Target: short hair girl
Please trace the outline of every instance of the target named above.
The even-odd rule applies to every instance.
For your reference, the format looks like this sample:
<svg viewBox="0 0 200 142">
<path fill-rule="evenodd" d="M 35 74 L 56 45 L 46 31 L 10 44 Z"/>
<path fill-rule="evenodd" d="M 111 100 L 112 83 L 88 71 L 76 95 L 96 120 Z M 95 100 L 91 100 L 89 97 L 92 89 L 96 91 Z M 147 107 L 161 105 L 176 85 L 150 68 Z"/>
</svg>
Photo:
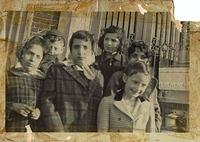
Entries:
<svg viewBox="0 0 200 142">
<path fill-rule="evenodd" d="M 124 75 L 122 76 L 118 90 L 114 96 L 114 98 L 112 94 L 112 96 L 104 97 L 101 102 L 99 106 L 98 115 L 98 131 L 117 132 L 132 132 L 136 130 L 140 130 L 149 132 L 154 131 L 155 131 L 155 116 L 153 104 L 148 100 L 143 98 L 143 94 L 146 89 L 151 77 L 149 73 L 146 65 L 142 62 L 136 62 L 134 63 L 128 64 L 124 71 Z"/>
</svg>

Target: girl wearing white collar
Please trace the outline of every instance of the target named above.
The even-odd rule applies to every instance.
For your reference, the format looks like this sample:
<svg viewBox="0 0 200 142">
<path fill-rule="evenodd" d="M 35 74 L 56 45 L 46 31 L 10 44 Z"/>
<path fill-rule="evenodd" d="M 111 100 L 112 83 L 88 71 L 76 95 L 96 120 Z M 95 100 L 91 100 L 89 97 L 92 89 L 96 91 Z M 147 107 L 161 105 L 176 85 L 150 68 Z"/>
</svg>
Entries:
<svg viewBox="0 0 200 142">
<path fill-rule="evenodd" d="M 132 63 L 130 64 L 125 68 L 123 77 L 121 79 L 118 91 L 117 92 L 113 97 L 113 95 L 106 97 L 103 98 L 99 106 L 98 115 L 98 131 L 103 132 L 101 131 L 112 132 L 132 132 L 136 130 L 145 131 L 150 132 L 155 130 L 155 119 L 151 117 L 155 116 L 154 111 L 153 104 L 142 96 L 150 80 L 150 75 L 148 71 L 147 67 L 144 63 L 140 62 L 135 62 L 137 63 Z"/>
</svg>

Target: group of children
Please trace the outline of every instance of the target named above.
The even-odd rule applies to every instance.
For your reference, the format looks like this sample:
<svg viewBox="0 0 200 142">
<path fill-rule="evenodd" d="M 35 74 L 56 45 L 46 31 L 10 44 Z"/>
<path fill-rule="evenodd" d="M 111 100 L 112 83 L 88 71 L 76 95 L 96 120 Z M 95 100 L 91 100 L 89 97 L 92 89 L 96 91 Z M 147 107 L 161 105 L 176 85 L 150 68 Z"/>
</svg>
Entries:
<svg viewBox="0 0 200 142">
<path fill-rule="evenodd" d="M 148 64 L 151 58 L 151 52 L 143 41 L 133 42 L 128 49 L 128 58 L 122 52 L 124 44 L 125 38 L 123 29 L 116 26 L 111 26 L 108 28 L 104 29 L 104 34 L 99 38 L 98 47 L 102 50 L 101 54 L 95 57 L 95 41 L 93 36 L 89 31 L 79 30 L 72 34 L 69 43 L 69 47 L 70 53 L 69 58 L 65 58 L 64 54 L 66 42 L 63 34 L 56 30 L 49 30 L 45 35 L 32 37 L 19 51 L 17 55 L 19 62 L 7 73 L 6 86 L 6 132 L 26 132 L 25 126 L 30 125 L 33 131 L 66 132 L 94 132 L 98 131 L 115 132 L 132 132 L 135 130 L 142 130 L 148 132 L 159 132 L 161 124 L 160 110 L 157 98 L 156 79 L 152 78 L 150 68 Z M 151 80 L 156 82 L 152 85 Z"/>
</svg>

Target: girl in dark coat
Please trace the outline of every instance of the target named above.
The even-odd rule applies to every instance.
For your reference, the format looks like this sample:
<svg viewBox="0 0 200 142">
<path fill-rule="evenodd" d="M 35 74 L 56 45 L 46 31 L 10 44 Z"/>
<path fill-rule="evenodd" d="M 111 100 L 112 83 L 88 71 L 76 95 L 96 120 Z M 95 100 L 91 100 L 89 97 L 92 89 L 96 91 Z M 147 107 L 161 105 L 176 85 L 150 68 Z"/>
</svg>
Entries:
<svg viewBox="0 0 200 142">
<path fill-rule="evenodd" d="M 108 28 L 104 29 L 104 33 L 103 34 L 100 38 L 98 44 L 102 51 L 101 55 L 97 56 L 96 59 L 96 64 L 97 66 L 101 71 L 104 77 L 104 92 L 109 80 L 113 73 L 122 69 L 124 65 L 125 61 L 125 56 L 122 52 L 122 51 L 124 44 L 125 37 L 125 33 L 123 29 L 113 25 Z"/>
</svg>

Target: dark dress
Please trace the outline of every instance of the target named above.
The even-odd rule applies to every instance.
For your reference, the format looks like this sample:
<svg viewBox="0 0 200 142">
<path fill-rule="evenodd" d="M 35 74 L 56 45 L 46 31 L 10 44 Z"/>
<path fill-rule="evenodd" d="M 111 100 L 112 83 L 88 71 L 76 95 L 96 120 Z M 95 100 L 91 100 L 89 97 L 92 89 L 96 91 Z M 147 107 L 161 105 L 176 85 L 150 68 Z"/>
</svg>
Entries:
<svg viewBox="0 0 200 142">
<path fill-rule="evenodd" d="M 113 74 L 114 73 L 118 71 L 120 71 L 124 68 L 126 61 L 125 55 L 124 54 L 120 54 L 116 52 L 117 53 L 112 54 L 105 52 L 104 51 L 101 55 L 97 56 L 96 57 L 95 62 L 96 60 L 95 65 L 97 69 L 101 70 L 102 75 L 103 73 L 104 81 L 104 96 L 106 96 L 105 91 L 107 86 L 110 79 Z"/>
</svg>

